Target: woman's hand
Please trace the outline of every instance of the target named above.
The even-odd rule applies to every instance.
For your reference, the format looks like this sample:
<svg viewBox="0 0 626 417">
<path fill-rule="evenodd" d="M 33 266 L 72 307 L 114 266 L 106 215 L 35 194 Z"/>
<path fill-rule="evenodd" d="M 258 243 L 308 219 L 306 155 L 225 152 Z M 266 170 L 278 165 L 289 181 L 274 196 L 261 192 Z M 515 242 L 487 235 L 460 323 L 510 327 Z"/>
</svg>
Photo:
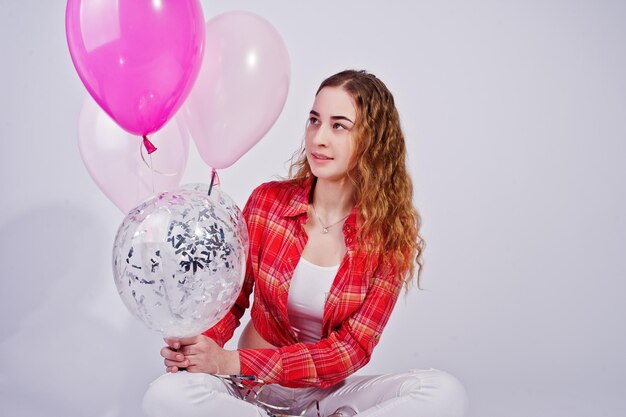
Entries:
<svg viewBox="0 0 626 417">
<path fill-rule="evenodd" d="M 185 369 L 189 372 L 197 373 L 224 374 L 240 374 L 240 369 L 239 356 L 238 351 L 234 351 L 226 350 L 222 348 L 210 338 L 204 335 L 184 338 L 163 338 L 168 345 L 161 349 L 161 356 L 163 357 L 167 372 L 176 372 L 181 369 Z"/>
<path fill-rule="evenodd" d="M 164 359 L 164 363 L 166 367 L 166 371 L 169 372 L 174 373 L 181 369 L 185 369 L 188 364 L 188 362 L 182 353 L 177 351 L 180 347 L 179 339 L 172 339 L 165 338 L 163 339 L 167 344 L 167 346 L 163 347 L 160 352 L 161 355 Z"/>
</svg>

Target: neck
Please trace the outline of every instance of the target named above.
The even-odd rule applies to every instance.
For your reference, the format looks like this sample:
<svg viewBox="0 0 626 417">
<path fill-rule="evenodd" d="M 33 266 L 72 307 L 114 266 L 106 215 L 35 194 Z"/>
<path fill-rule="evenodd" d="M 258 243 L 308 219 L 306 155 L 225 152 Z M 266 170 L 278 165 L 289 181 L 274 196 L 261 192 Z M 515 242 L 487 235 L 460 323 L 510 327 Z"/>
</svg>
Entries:
<svg viewBox="0 0 626 417">
<path fill-rule="evenodd" d="M 335 181 L 317 178 L 313 194 L 313 203 L 318 214 L 328 221 L 341 218 L 345 216 L 351 211 L 354 206 L 354 187 L 347 178 Z"/>
</svg>

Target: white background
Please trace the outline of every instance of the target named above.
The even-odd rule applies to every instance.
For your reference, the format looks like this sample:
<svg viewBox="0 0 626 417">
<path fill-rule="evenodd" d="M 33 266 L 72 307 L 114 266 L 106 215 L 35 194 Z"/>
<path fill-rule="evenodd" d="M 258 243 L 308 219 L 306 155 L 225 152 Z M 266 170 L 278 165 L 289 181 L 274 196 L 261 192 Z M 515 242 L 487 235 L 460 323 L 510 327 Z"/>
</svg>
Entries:
<svg viewBox="0 0 626 417">
<path fill-rule="evenodd" d="M 423 367 L 442 368 L 461 378 L 471 396 L 471 417 L 626 416 L 626 342 L 625 309 L 626 195 L 626 1 L 319 1 L 203 1 L 206 19 L 233 8 L 253 11 L 269 19 L 283 36 L 292 59 L 292 82 L 284 112 L 266 137 L 236 164 L 220 173 L 224 189 L 242 205 L 255 185 L 286 173 L 286 161 L 300 144 L 315 89 L 323 78 L 344 68 L 366 68 L 379 76 L 395 94 L 407 140 L 416 203 L 424 218 L 425 253 L 424 291 L 412 291 L 399 304 L 366 372 L 377 373 Z M 65 1 L 0 1 L 0 268 L 0 404 L 4 416 L 124 417 L 140 415 L 139 401 L 148 383 L 162 372 L 159 335 L 146 330 L 125 310 L 114 288 L 110 263 L 112 240 L 123 215 L 95 186 L 82 163 L 77 147 L 76 126 L 85 91 L 72 65 L 64 34 Z M 184 182 L 208 182 L 209 171 L 192 147 Z"/>
</svg>

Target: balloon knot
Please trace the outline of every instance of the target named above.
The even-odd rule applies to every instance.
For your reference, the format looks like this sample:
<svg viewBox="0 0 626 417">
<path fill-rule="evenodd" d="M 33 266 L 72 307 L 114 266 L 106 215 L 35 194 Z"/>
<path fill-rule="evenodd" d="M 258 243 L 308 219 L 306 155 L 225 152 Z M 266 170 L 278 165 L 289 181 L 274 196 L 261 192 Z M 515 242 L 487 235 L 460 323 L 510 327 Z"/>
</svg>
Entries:
<svg viewBox="0 0 626 417">
<path fill-rule="evenodd" d="M 215 185 L 219 185 L 220 183 L 219 178 L 217 174 L 217 172 L 215 168 L 212 169 L 211 180 L 208 191 L 208 195 L 210 196 L 213 188 Z"/>
<path fill-rule="evenodd" d="M 144 136 L 143 134 L 143 144 L 148 154 L 151 154 L 157 150 L 157 149 L 150 141 L 145 134 Z"/>
</svg>

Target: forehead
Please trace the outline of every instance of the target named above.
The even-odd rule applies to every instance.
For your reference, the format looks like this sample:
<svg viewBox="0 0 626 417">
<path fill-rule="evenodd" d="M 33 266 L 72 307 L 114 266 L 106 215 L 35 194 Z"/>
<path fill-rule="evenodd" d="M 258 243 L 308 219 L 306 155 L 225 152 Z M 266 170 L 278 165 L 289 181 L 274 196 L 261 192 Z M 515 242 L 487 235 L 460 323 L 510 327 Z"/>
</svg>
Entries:
<svg viewBox="0 0 626 417">
<path fill-rule="evenodd" d="M 345 116 L 354 121 L 356 116 L 356 106 L 350 94 L 340 87 L 325 87 L 316 95 L 313 105 L 313 109 L 322 115 L 333 116 Z"/>
</svg>

